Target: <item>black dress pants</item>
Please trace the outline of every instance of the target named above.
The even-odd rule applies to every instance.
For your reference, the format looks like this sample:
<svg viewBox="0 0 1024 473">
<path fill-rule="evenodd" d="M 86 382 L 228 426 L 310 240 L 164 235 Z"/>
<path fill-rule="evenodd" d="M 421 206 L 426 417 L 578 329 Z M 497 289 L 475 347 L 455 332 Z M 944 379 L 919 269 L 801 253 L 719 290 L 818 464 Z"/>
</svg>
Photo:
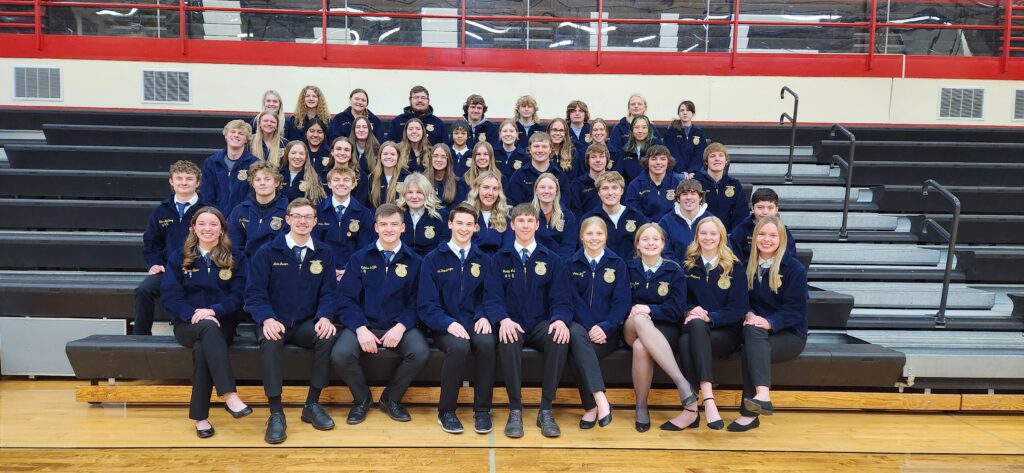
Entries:
<svg viewBox="0 0 1024 473">
<path fill-rule="evenodd" d="M 282 371 L 282 359 L 285 343 L 291 344 L 313 350 L 313 360 L 310 372 L 310 387 L 322 389 L 328 385 L 331 351 L 337 339 L 337 335 L 323 340 L 316 335 L 315 326 L 318 318 L 310 318 L 298 323 L 295 327 L 286 328 L 283 338 L 275 341 L 264 338 L 262 326 L 258 323 L 255 328 L 259 345 L 260 357 L 265 394 L 269 398 L 281 396 L 283 380 Z"/>
<path fill-rule="evenodd" d="M 467 360 L 472 352 L 475 365 L 475 373 L 473 379 L 474 395 L 473 412 L 489 412 L 492 406 L 493 388 L 495 383 L 496 335 L 493 331 L 488 334 L 478 334 L 469 327 L 470 340 L 453 336 L 449 333 L 435 333 L 433 338 L 436 345 L 445 355 L 441 375 L 441 392 L 438 407 L 439 412 L 454 411 L 457 406 L 459 390 L 465 376 Z"/>
<path fill-rule="evenodd" d="M 159 273 L 154 275 L 147 275 L 134 290 L 133 335 L 151 335 L 154 320 L 155 304 L 156 300 L 160 298 L 160 287 L 163 273 Z"/>
<path fill-rule="evenodd" d="M 742 342 L 741 334 L 737 326 L 728 326 L 720 328 L 712 328 L 708 323 L 698 319 L 694 319 L 683 326 L 683 330 L 678 340 L 678 350 L 682 361 L 681 366 L 685 377 L 697 387 L 700 382 L 715 382 L 713 371 L 713 360 L 722 358 L 738 350 Z"/>
<path fill-rule="evenodd" d="M 569 356 L 581 399 L 583 408 L 587 410 L 595 408 L 597 404 L 592 393 L 606 391 L 600 366 L 600 360 L 618 349 L 621 337 L 621 329 L 616 329 L 606 334 L 608 340 L 603 344 L 595 344 L 590 340 L 588 331 L 581 325 L 574 322 L 570 328 L 571 334 Z"/>
<path fill-rule="evenodd" d="M 771 333 L 767 330 L 751 326 L 744 326 L 742 331 L 744 344 L 742 352 L 743 398 L 753 398 L 756 386 L 771 386 L 771 364 L 790 360 L 799 356 L 806 344 L 806 339 L 802 338 L 788 330 L 775 333 Z M 741 401 L 740 410 L 741 415 L 754 417 L 758 415 L 746 410 Z"/>
<path fill-rule="evenodd" d="M 406 331 L 398 345 L 394 349 L 403 358 L 382 395 L 393 402 L 400 402 L 412 381 L 429 359 L 429 348 L 423 335 L 416 327 Z M 364 353 L 359 345 L 357 336 L 353 330 L 343 329 L 338 338 L 338 342 L 331 352 L 330 357 L 336 371 L 350 389 L 355 404 L 369 400 L 371 393 L 360 362 L 362 356 L 373 357 L 373 354 Z M 378 338 L 385 334 L 386 330 L 370 329 Z M 390 349 L 378 346 L 378 354 Z"/>
<path fill-rule="evenodd" d="M 219 397 L 237 390 L 229 359 L 228 347 L 233 341 L 237 326 L 235 322 L 222 320 L 220 326 L 208 319 L 197 324 L 179 323 L 174 326 L 174 335 L 179 344 L 192 349 L 193 367 L 192 383 L 193 383 L 190 403 L 189 418 L 193 420 L 204 420 L 209 417 L 210 401 L 212 390 L 215 385 Z"/>
<path fill-rule="evenodd" d="M 517 341 L 510 343 L 498 342 L 498 350 L 504 376 L 509 402 L 509 408 L 513 410 L 522 410 L 521 386 L 522 382 L 522 351 L 524 346 L 528 346 L 542 352 L 544 356 L 544 363 L 540 409 L 551 409 L 567 358 L 569 350 L 569 344 L 559 344 L 554 341 L 553 334 L 548 334 L 549 322 L 544 321 L 539 323 L 526 333 L 520 334 Z"/>
</svg>

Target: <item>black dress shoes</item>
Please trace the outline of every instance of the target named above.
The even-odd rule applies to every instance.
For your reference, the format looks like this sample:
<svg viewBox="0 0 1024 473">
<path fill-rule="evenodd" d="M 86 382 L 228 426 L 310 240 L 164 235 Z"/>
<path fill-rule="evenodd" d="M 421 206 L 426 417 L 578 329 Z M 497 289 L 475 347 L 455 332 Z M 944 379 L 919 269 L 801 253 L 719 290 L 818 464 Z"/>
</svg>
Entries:
<svg viewBox="0 0 1024 473">
<path fill-rule="evenodd" d="M 233 418 L 238 419 L 245 417 L 253 413 L 253 409 L 248 406 L 239 411 L 233 411 L 225 404 L 224 408 Z"/>
<path fill-rule="evenodd" d="M 266 425 L 265 441 L 270 444 L 278 444 L 283 442 L 287 439 L 286 430 L 286 423 L 285 414 L 275 412 L 270 415 Z"/>
<path fill-rule="evenodd" d="M 509 410 L 509 416 L 504 429 L 504 434 L 510 438 L 519 438 L 523 437 L 524 433 L 522 418 L 522 411 L 518 409 Z"/>
<path fill-rule="evenodd" d="M 551 410 L 547 409 L 543 409 L 538 412 L 537 425 L 541 430 L 542 435 L 546 437 L 553 438 L 560 436 L 560 429 L 554 418 Z"/>
<path fill-rule="evenodd" d="M 752 398 L 744 398 L 743 401 L 744 407 L 751 412 L 761 415 L 772 415 L 774 410 L 771 401 L 763 401 Z"/>
<path fill-rule="evenodd" d="M 463 426 L 453 411 L 443 411 L 438 414 L 437 422 L 441 427 L 444 432 L 452 434 L 460 434 L 464 432 Z"/>
<path fill-rule="evenodd" d="M 755 417 L 753 421 L 747 425 L 743 425 L 738 423 L 734 421 L 728 425 L 727 430 L 731 432 L 745 432 L 756 428 L 760 426 L 759 418 Z"/>
<path fill-rule="evenodd" d="M 635 427 L 636 431 L 641 433 L 645 432 L 649 430 L 651 426 L 651 422 L 643 422 L 635 421 Z"/>
<path fill-rule="evenodd" d="M 346 421 L 347 424 L 354 425 L 362 423 L 366 418 L 369 410 L 373 405 L 373 404 L 369 397 L 362 402 L 354 404 L 350 409 Z"/>
<path fill-rule="evenodd" d="M 484 411 L 474 412 L 474 429 L 477 434 L 485 434 L 489 433 L 493 430 L 491 413 Z"/>
<path fill-rule="evenodd" d="M 207 429 L 196 429 L 196 434 L 198 438 L 203 439 L 211 437 L 215 434 L 215 430 L 212 425 Z"/>
<path fill-rule="evenodd" d="M 407 422 L 411 421 L 411 416 L 401 403 L 401 402 L 390 400 L 386 395 L 382 395 L 378 403 L 381 410 L 389 416 L 393 420 L 400 422 Z"/>
<path fill-rule="evenodd" d="M 598 419 L 598 425 L 603 428 L 604 427 L 608 426 L 612 421 L 612 410 L 610 407 L 608 414 L 602 418 Z"/>
<path fill-rule="evenodd" d="M 318 403 L 312 403 L 304 406 L 301 415 L 302 422 L 309 423 L 317 430 L 330 430 L 334 428 L 335 424 L 332 418 L 328 415 L 323 407 Z"/>
<path fill-rule="evenodd" d="M 660 426 L 660 430 L 669 431 L 682 431 L 688 429 L 694 429 L 699 428 L 700 422 L 700 417 L 698 412 L 697 415 L 693 422 L 689 425 L 685 427 L 681 427 L 671 422 L 671 420 L 667 421 Z M 684 410 L 692 412 L 697 412 L 696 410 L 688 409 Z"/>
</svg>

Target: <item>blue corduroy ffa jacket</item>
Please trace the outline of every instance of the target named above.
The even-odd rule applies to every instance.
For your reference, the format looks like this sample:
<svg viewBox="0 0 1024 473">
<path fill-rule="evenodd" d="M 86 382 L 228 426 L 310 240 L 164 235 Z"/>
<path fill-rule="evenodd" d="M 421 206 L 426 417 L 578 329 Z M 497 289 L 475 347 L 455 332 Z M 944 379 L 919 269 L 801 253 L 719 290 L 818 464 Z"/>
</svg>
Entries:
<svg viewBox="0 0 1024 473">
<path fill-rule="evenodd" d="M 690 268 L 685 268 L 687 279 L 687 311 L 697 306 L 701 307 L 707 311 L 713 327 L 718 328 L 740 324 L 749 310 L 749 297 L 746 285 L 745 267 L 738 260 L 734 263 L 727 282 L 721 280 L 723 269 L 717 264 L 711 268 L 710 274 L 704 267 L 702 259 L 698 258 L 695 265 Z"/>
<path fill-rule="evenodd" d="M 363 326 L 373 329 L 389 330 L 397 323 L 402 323 L 406 329 L 414 328 L 418 320 L 416 308 L 421 258 L 407 245 L 401 245 L 389 264 L 385 265 L 383 254 L 378 249 L 375 243 L 371 244 L 352 255 L 345 270 L 345 274 L 337 288 L 334 311 L 339 321 L 347 328 L 353 331 Z"/>
<path fill-rule="evenodd" d="M 772 334 L 788 330 L 805 339 L 808 334 L 807 307 L 809 299 L 806 268 L 794 257 L 785 256 L 780 266 L 780 274 L 782 278 L 782 285 L 778 288 L 778 292 L 772 292 L 769 285 L 769 279 L 767 275 L 759 280 L 755 275 L 753 288 L 749 290 L 750 310 L 770 322 Z"/>
<path fill-rule="evenodd" d="M 476 320 L 487 317 L 484 307 L 485 281 L 490 267 L 490 257 L 471 244 L 463 264 L 447 243 L 443 243 L 424 257 L 420 270 L 420 277 L 417 298 L 418 317 L 432 330 L 441 333 L 446 333 L 449 325 L 453 322 L 461 324 L 467 331 L 471 331 Z"/>
<path fill-rule="evenodd" d="M 652 318 L 655 322 L 678 324 L 682 323 L 687 303 L 687 291 L 686 278 L 683 268 L 673 261 L 665 259 L 649 280 L 647 277 L 641 260 L 637 259 L 627 262 L 629 270 L 633 304 L 641 304 L 649 306 L 651 310 Z"/>
<path fill-rule="evenodd" d="M 196 309 L 205 308 L 212 309 L 220 320 L 233 319 L 242 307 L 245 287 L 245 270 L 241 268 L 221 268 L 212 264 L 208 266 L 202 258 L 196 258 L 188 268 L 182 268 L 184 256 L 180 248 L 169 259 L 165 274 L 161 279 L 161 303 L 172 316 L 171 324 L 189 324 Z"/>
<path fill-rule="evenodd" d="M 245 308 L 259 325 L 267 319 L 273 318 L 290 328 L 310 318 L 333 318 L 334 293 L 336 285 L 333 256 L 330 248 L 314 239 L 314 251 L 306 250 L 303 261 L 299 262 L 296 258 L 293 250 L 287 246 L 284 232 L 268 244 L 259 249 L 249 261 L 249 271 L 245 293 Z"/>
<path fill-rule="evenodd" d="M 192 218 L 195 212 L 206 205 L 201 198 L 196 204 L 187 207 L 183 215 L 179 217 L 173 194 L 172 196 L 164 199 L 153 211 L 143 234 L 143 255 L 147 266 L 160 265 L 165 265 L 170 254 L 176 250 L 180 251 L 188 234 Z"/>
<path fill-rule="evenodd" d="M 598 263 L 596 270 L 592 269 L 584 250 L 580 249 L 567 262 L 574 303 L 574 321 L 580 324 L 588 332 L 596 324 L 607 334 L 620 326 L 632 307 L 629 274 L 626 262 L 612 251 L 607 248 Z"/>
<path fill-rule="evenodd" d="M 564 265 L 555 252 L 539 244 L 524 266 L 522 262 L 521 254 L 517 253 L 513 245 L 501 249 L 493 257 L 487 280 L 485 309 L 492 322 L 496 325 L 502 320 L 507 317 L 520 324 L 527 333 L 540 322 L 561 320 L 568 325 L 572 320 L 572 303 L 568 278 Z"/>
<path fill-rule="evenodd" d="M 229 215 L 235 206 L 242 202 L 251 190 L 248 181 L 248 168 L 260 160 L 246 149 L 229 171 L 224 161 L 227 151 L 222 150 L 208 157 L 204 162 L 201 174 L 201 184 L 199 192 L 201 200 L 216 207 L 225 215 Z"/>
</svg>

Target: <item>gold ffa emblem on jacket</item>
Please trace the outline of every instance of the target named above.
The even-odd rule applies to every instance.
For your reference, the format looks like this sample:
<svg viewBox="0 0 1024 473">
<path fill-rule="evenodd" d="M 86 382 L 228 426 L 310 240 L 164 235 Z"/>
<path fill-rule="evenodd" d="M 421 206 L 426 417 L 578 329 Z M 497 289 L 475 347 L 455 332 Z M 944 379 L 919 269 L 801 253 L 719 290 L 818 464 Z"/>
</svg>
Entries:
<svg viewBox="0 0 1024 473">
<path fill-rule="evenodd" d="M 513 168 L 516 170 L 520 169 L 522 165 L 523 164 L 519 161 L 514 161 L 513 164 Z"/>
<path fill-rule="evenodd" d="M 675 190 L 673 189 L 668 189 L 666 192 L 666 199 L 669 201 L 674 201 L 676 196 L 675 195 Z"/>
<path fill-rule="evenodd" d="M 584 135 L 584 140 L 586 143 L 590 143 L 592 142 L 592 138 L 590 133 L 588 133 Z"/>
<path fill-rule="evenodd" d="M 699 145 L 700 143 L 700 136 L 694 136 L 692 140 L 693 144 L 695 145 Z"/>
<path fill-rule="evenodd" d="M 720 289 L 724 290 L 728 290 L 731 286 L 731 282 L 729 278 L 725 277 L 720 277 L 717 284 Z"/>
<path fill-rule="evenodd" d="M 281 229 L 283 220 L 281 217 L 272 217 L 269 225 L 271 229 L 276 231 Z"/>
<path fill-rule="evenodd" d="M 243 181 L 247 180 L 248 175 L 248 171 L 246 170 L 240 170 L 237 175 L 237 179 L 241 181 Z"/>
<path fill-rule="evenodd" d="M 427 124 L 426 127 L 427 132 L 429 133 L 434 131 L 434 125 L 432 124 Z"/>
<path fill-rule="evenodd" d="M 434 239 L 436 236 L 435 227 L 433 226 L 425 226 L 424 229 L 424 237 L 427 239 Z"/>
<path fill-rule="evenodd" d="M 405 264 L 396 264 L 395 271 L 395 275 L 401 278 L 407 277 L 408 273 L 408 266 Z"/>
<path fill-rule="evenodd" d="M 321 274 L 323 270 L 322 260 L 310 260 L 310 272 L 315 275 Z"/>
<path fill-rule="evenodd" d="M 476 278 L 480 277 L 481 271 L 481 265 L 477 263 L 471 263 L 470 266 L 470 272 L 473 277 Z"/>
<path fill-rule="evenodd" d="M 606 268 L 603 277 L 604 282 L 610 284 L 614 283 L 615 279 L 615 269 L 610 268 Z"/>
<path fill-rule="evenodd" d="M 668 295 L 670 286 L 668 282 L 660 282 L 657 290 L 657 294 L 662 297 L 664 297 Z"/>
<path fill-rule="evenodd" d="M 637 228 L 636 221 L 637 220 L 628 220 L 626 221 L 625 230 L 630 233 L 631 233 L 635 232 Z"/>
<path fill-rule="evenodd" d="M 300 181 L 298 188 L 300 192 L 305 192 L 307 191 L 309 186 L 308 185 L 306 181 L 305 180 L 301 182 Z"/>
<path fill-rule="evenodd" d="M 330 163 L 331 157 L 329 156 L 327 156 L 322 159 L 322 165 L 323 167 L 327 167 Z"/>
<path fill-rule="evenodd" d="M 536 275 L 540 276 L 544 276 L 547 273 L 546 262 L 541 261 L 537 261 L 535 265 L 535 271 Z"/>
<path fill-rule="evenodd" d="M 232 272 L 230 268 L 223 268 L 219 271 L 218 275 L 220 279 L 225 281 L 230 280 L 232 276 Z"/>
<path fill-rule="evenodd" d="M 725 196 L 730 198 L 734 196 L 735 194 L 735 190 L 734 186 L 729 185 L 731 186 L 726 186 L 724 193 Z"/>
<path fill-rule="evenodd" d="M 350 220 L 349 226 L 348 228 L 350 232 L 358 232 L 360 229 L 360 224 L 358 220 L 352 219 L 354 220 Z"/>
</svg>

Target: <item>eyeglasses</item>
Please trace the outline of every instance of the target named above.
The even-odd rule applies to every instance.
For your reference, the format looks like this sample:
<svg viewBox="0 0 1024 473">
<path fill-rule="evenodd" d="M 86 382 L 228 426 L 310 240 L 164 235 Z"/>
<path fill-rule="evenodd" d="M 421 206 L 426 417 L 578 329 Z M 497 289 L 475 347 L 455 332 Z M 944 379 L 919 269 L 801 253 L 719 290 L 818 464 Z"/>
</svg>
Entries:
<svg viewBox="0 0 1024 473">
<path fill-rule="evenodd" d="M 316 215 L 308 215 L 292 214 L 288 214 L 288 216 L 294 219 L 301 221 L 311 221 L 316 219 Z"/>
<path fill-rule="evenodd" d="M 410 99 L 421 100 L 428 100 L 429 98 L 429 96 L 423 95 L 414 95 L 410 97 Z"/>
</svg>

